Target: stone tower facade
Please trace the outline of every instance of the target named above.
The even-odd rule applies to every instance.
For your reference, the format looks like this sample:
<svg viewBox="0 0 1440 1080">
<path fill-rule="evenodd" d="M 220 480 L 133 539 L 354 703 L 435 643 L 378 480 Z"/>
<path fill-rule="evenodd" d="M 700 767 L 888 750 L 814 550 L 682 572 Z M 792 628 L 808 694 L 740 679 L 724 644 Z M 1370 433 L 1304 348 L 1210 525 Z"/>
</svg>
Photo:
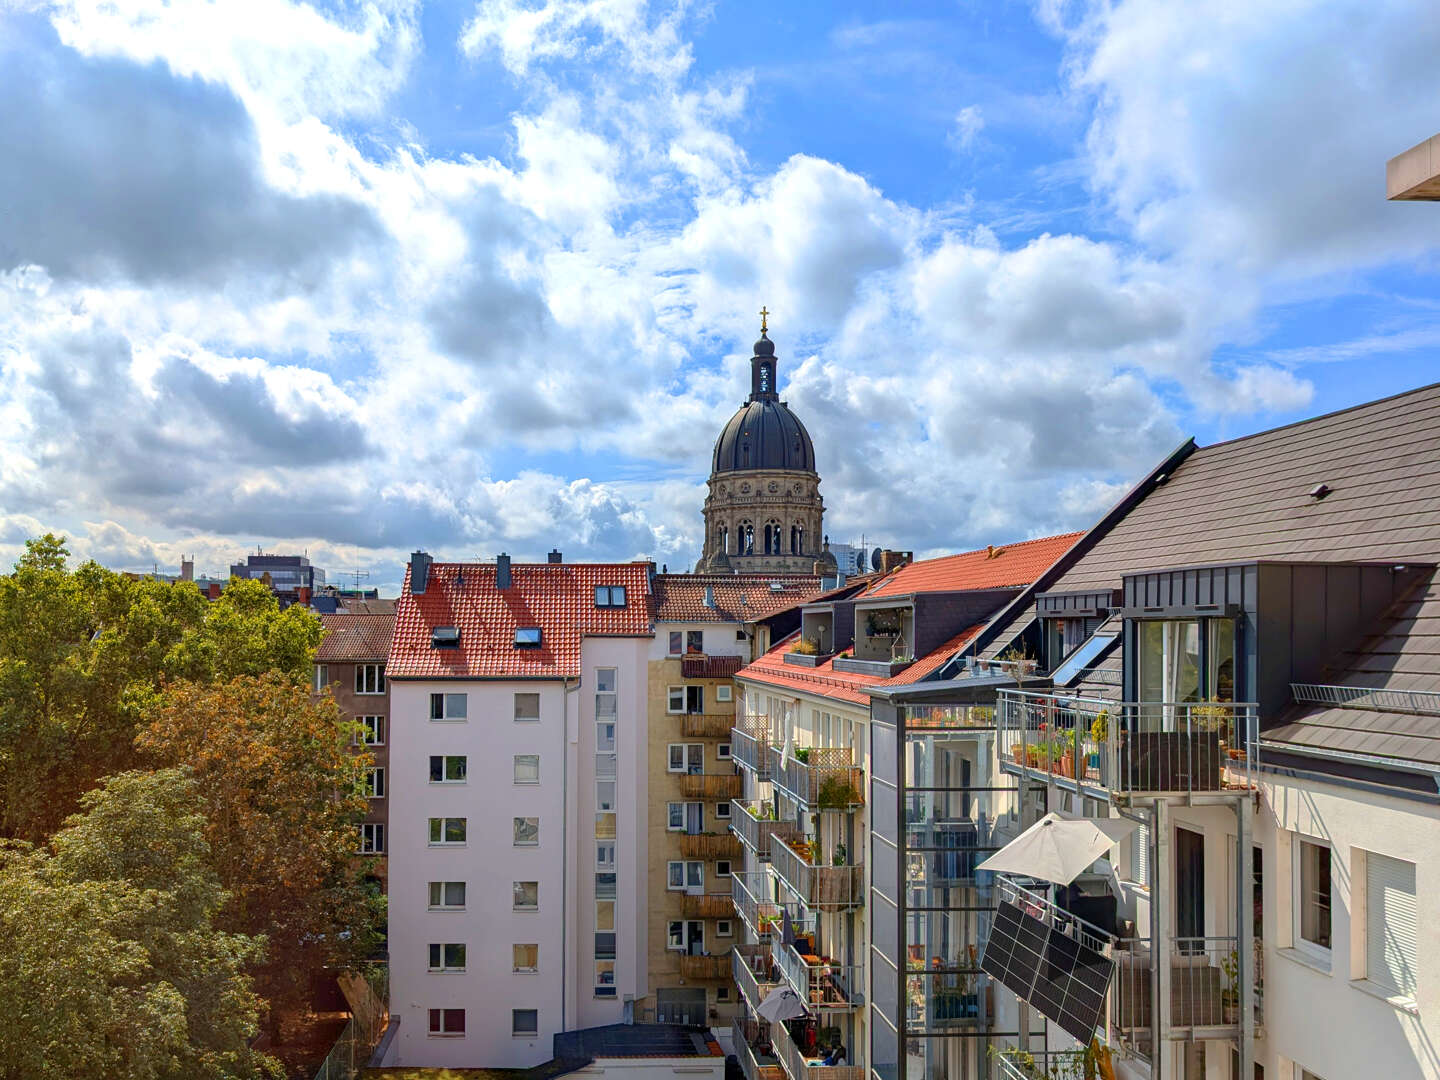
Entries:
<svg viewBox="0 0 1440 1080">
<path fill-rule="evenodd" d="M 705 547 L 697 572 L 834 573 L 835 563 L 823 536 L 823 505 L 811 438 L 801 422 L 777 394 L 775 348 L 763 329 L 753 349 L 751 394 L 724 427 L 715 445 L 704 509 Z"/>
</svg>

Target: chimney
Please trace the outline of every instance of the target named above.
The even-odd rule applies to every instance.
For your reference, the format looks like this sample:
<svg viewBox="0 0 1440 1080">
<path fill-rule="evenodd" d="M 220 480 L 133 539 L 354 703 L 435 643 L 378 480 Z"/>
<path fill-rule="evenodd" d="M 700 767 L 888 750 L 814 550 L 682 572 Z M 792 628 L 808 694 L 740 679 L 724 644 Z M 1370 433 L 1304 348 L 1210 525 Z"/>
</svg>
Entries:
<svg viewBox="0 0 1440 1080">
<path fill-rule="evenodd" d="M 411 557 L 411 593 L 416 596 L 425 594 L 428 584 L 428 578 L 432 559 L 425 551 L 414 551 Z"/>
<path fill-rule="evenodd" d="M 714 589 L 712 585 L 706 585 L 704 596 L 704 606 L 712 609 L 716 607 Z"/>
<path fill-rule="evenodd" d="M 510 588 L 512 583 L 511 568 L 511 560 L 507 553 L 502 552 L 496 559 L 496 588 L 502 590 Z"/>
<path fill-rule="evenodd" d="M 886 549 L 881 552 L 880 570 L 883 575 L 906 565 L 913 561 L 913 552 L 905 552 Z"/>
<path fill-rule="evenodd" d="M 557 549 L 552 549 L 549 553 L 547 559 L 548 564 L 561 564 L 563 561 L 562 553 Z"/>
</svg>

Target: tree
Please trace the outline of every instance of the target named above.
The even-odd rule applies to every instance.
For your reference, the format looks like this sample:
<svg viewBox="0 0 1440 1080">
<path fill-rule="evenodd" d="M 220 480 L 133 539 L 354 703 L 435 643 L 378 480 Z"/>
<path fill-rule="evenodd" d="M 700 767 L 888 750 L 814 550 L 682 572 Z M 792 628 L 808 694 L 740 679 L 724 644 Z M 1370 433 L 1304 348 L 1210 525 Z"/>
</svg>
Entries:
<svg viewBox="0 0 1440 1080">
<path fill-rule="evenodd" d="M 298 605 L 282 612 L 275 598 L 258 582 L 232 581 L 218 601 L 208 602 L 192 584 L 128 578 L 89 562 L 68 570 L 65 540 L 50 534 L 30 541 L 13 574 L 0 578 L 0 835 L 38 841 L 50 835 L 101 777 L 136 766 L 134 734 L 147 710 L 155 705 L 166 682 L 178 679 L 207 683 L 270 671 L 304 684 L 322 631 L 318 618 Z"/>
<path fill-rule="evenodd" d="M 84 798 L 85 813 L 70 819 L 47 850 L 13 842 L 0 847 L 0 1006 L 7 1020 L 0 1028 L 0 1076 L 8 1080 L 56 1080 L 79 1076 L 102 1076 L 116 1080 L 240 1080 L 278 1075 L 278 1064 L 246 1045 L 256 1030 L 262 1006 L 243 970 L 261 954 L 263 941 L 217 929 L 214 920 L 226 897 L 210 865 L 196 785 L 180 770 L 116 775 Z"/>
<path fill-rule="evenodd" d="M 345 720 L 331 698 L 314 699 L 305 685 L 274 673 L 239 677 L 215 686 L 181 682 L 167 689 L 149 724 L 140 731 L 136 745 L 158 765 L 186 764 L 193 772 L 205 804 L 205 833 L 218 874 L 230 897 L 222 915 L 224 926 L 242 933 L 267 935 L 268 957 L 254 969 L 260 989 L 275 1010 L 287 1010 L 307 999 L 311 979 L 326 966 L 349 966 L 372 951 L 382 913 L 363 879 L 364 866 L 357 857 L 358 825 L 367 810 L 366 772 L 373 759 L 351 748 L 358 726 Z"/>
</svg>

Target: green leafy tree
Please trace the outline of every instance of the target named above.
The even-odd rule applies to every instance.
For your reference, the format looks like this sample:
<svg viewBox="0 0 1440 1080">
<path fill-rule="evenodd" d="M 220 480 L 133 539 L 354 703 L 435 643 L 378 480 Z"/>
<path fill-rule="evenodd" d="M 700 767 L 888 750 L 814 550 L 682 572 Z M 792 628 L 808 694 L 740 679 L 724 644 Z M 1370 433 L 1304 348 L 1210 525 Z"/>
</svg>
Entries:
<svg viewBox="0 0 1440 1080">
<path fill-rule="evenodd" d="M 89 1076 L 118 1080 L 249 1080 L 279 1075 L 279 1065 L 246 1045 L 257 1029 L 262 1006 L 243 970 L 263 952 L 261 940 L 217 929 L 215 919 L 226 898 L 211 866 L 197 786 L 180 770 L 115 775 L 84 798 L 85 813 L 70 819 L 47 850 L 13 842 L 0 847 L 0 1006 L 7 1020 L 0 1028 L 0 1076 L 7 1080 L 45 1080 Z"/>
</svg>

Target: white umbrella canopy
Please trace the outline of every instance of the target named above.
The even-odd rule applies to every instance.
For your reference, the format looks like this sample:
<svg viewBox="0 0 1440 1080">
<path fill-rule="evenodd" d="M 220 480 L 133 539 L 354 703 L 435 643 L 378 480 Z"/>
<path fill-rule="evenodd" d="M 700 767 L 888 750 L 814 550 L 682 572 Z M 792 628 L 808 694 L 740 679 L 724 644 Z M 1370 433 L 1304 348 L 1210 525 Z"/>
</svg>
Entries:
<svg viewBox="0 0 1440 1080">
<path fill-rule="evenodd" d="M 1063 885 L 1068 884 L 1118 842 L 1129 836 L 1137 827 L 1135 822 L 1114 818 L 1066 818 L 1051 812 L 976 868 L 1040 879 Z"/>
<path fill-rule="evenodd" d="M 808 1011 L 800 998 L 791 988 L 776 988 L 756 1008 L 757 1015 L 771 1024 L 806 1016 Z"/>
</svg>

